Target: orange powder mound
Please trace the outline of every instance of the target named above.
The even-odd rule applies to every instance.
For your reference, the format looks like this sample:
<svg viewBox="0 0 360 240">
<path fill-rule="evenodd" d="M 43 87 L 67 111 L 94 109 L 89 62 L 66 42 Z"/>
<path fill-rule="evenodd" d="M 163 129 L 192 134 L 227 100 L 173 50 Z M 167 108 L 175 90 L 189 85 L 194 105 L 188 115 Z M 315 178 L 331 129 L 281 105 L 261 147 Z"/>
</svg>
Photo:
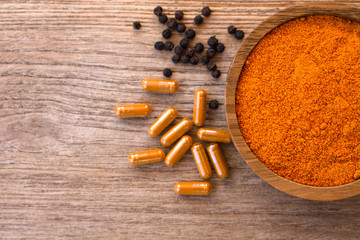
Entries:
<svg viewBox="0 0 360 240">
<path fill-rule="evenodd" d="M 360 24 L 339 17 L 315 15 L 290 21 L 274 29 L 260 41 L 249 56 L 243 68 L 238 84 L 236 94 L 236 108 L 239 125 L 245 140 L 256 156 L 270 169 L 279 175 L 290 180 L 307 185 L 318 186 L 334 186 L 352 182 L 357 178 L 355 172 L 360 170 Z"/>
</svg>

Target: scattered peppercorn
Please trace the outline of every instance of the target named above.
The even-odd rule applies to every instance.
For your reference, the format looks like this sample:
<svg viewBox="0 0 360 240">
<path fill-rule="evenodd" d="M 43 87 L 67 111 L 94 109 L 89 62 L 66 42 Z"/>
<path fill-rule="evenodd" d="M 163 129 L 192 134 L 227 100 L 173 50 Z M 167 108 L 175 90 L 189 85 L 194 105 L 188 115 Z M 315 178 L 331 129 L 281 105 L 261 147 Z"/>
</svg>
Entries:
<svg viewBox="0 0 360 240">
<path fill-rule="evenodd" d="M 170 51 L 174 49 L 175 56 L 174 54 L 171 59 L 173 63 L 180 63 L 178 62 L 187 63 L 189 62 L 193 65 L 197 65 L 200 61 L 203 65 L 207 65 L 207 69 L 211 71 L 211 75 L 215 78 L 219 78 L 221 74 L 214 62 L 210 62 L 210 58 L 214 56 L 218 52 L 220 53 L 224 51 L 225 47 L 223 43 L 218 43 L 218 39 L 214 36 L 210 37 L 207 42 L 210 47 L 206 50 L 206 55 L 201 56 L 199 61 L 199 57 L 195 56 L 195 53 L 203 53 L 205 46 L 200 42 L 195 44 L 194 48 L 188 48 L 190 39 L 194 39 L 197 33 L 192 29 L 186 29 L 186 25 L 183 23 L 178 23 L 177 20 L 182 20 L 184 16 L 183 11 L 179 10 L 175 11 L 175 18 L 168 19 L 167 15 L 162 13 L 163 9 L 159 5 L 154 9 L 154 13 L 158 18 L 159 22 L 164 24 L 167 23 L 167 28 L 162 32 L 162 36 L 166 39 L 171 38 L 173 29 L 180 33 L 185 32 L 185 36 L 175 48 L 174 43 L 170 41 L 166 41 L 164 45 L 163 41 L 159 41 L 154 44 L 154 48 L 158 50 L 164 49 Z M 201 11 L 202 15 L 197 15 L 194 19 L 194 24 L 199 25 L 204 21 L 203 16 L 207 17 L 211 16 L 211 9 L 208 7 L 204 7 Z M 231 34 L 235 34 L 236 39 L 242 39 L 244 36 L 244 32 L 240 30 L 239 31 L 233 26 L 229 26 L 227 31 Z M 217 100 L 213 100 L 208 104 L 211 109 L 217 109 L 219 104 Z M 173 74 L 170 68 L 165 68 L 163 71 L 164 76 L 169 77 Z M 134 22 L 134 28 L 139 29 L 141 26 L 139 22 Z"/>
<path fill-rule="evenodd" d="M 161 6 L 156 6 L 158 7 L 155 7 L 153 11 L 156 16 L 160 16 L 161 15 L 163 10 Z"/>
<path fill-rule="evenodd" d="M 171 69 L 167 68 L 166 67 L 163 71 L 163 75 L 166 77 L 170 77 L 172 74 L 172 73 Z"/>
<path fill-rule="evenodd" d="M 168 18 L 165 14 L 163 14 L 159 16 L 158 19 L 159 22 L 165 24 L 167 22 Z"/>
<path fill-rule="evenodd" d="M 184 15 L 183 12 L 184 11 L 178 10 L 176 11 L 175 12 L 175 18 L 178 20 L 182 20 Z"/>
<path fill-rule="evenodd" d="M 195 51 L 198 53 L 199 53 L 203 52 L 204 48 L 204 45 L 201 43 L 196 43 L 194 49 L 195 47 Z"/>
<path fill-rule="evenodd" d="M 199 61 L 198 57 L 194 56 L 192 56 L 189 61 L 192 65 L 197 65 Z"/>
<path fill-rule="evenodd" d="M 173 50 L 174 46 L 174 43 L 170 41 L 167 41 L 164 45 L 164 49 L 169 51 Z"/>
<path fill-rule="evenodd" d="M 194 23 L 195 25 L 199 25 L 203 22 L 203 18 L 199 15 L 197 15 L 194 19 Z"/>
<path fill-rule="evenodd" d="M 181 40 L 179 44 L 180 44 L 181 47 L 186 48 L 188 47 L 189 43 L 189 41 L 185 38 Z"/>
<path fill-rule="evenodd" d="M 186 54 L 185 52 L 186 56 L 190 57 L 194 56 L 194 52 L 195 53 L 194 49 L 190 48 L 187 48 L 186 50 Z"/>
<path fill-rule="evenodd" d="M 211 73 L 212 77 L 215 78 L 219 78 L 221 76 L 221 72 L 218 70 L 213 70 Z"/>
<path fill-rule="evenodd" d="M 213 48 L 209 48 L 207 51 L 207 56 L 211 58 L 215 56 L 216 54 L 216 50 Z"/>
<path fill-rule="evenodd" d="M 176 31 L 180 33 L 183 33 L 186 29 L 186 27 L 184 23 L 178 23 L 176 27 Z"/>
<path fill-rule="evenodd" d="M 182 57 L 181 55 L 180 61 L 183 63 L 188 63 L 189 61 L 189 57 L 185 55 L 183 55 Z"/>
<path fill-rule="evenodd" d="M 211 9 L 207 6 L 205 7 L 201 10 L 203 16 L 204 15 L 205 17 L 209 17 L 211 13 Z"/>
<path fill-rule="evenodd" d="M 207 42 L 210 47 L 215 47 L 218 43 L 218 39 L 214 36 L 210 37 L 208 40 L 208 42 Z"/>
<path fill-rule="evenodd" d="M 136 29 L 140 29 L 141 27 L 141 26 L 140 22 L 136 21 L 134 22 L 133 23 L 133 28 Z"/>
<path fill-rule="evenodd" d="M 212 109 L 217 109 L 219 105 L 219 102 L 216 100 L 211 100 L 209 103 L 209 108 Z"/>
<path fill-rule="evenodd" d="M 228 27 L 228 33 L 231 34 L 235 34 L 235 33 L 237 30 L 237 28 L 232 25 Z"/>
<path fill-rule="evenodd" d="M 225 49 L 225 48 L 224 44 L 220 43 L 219 42 L 216 46 L 216 51 L 220 53 L 224 51 Z"/>
<path fill-rule="evenodd" d="M 164 43 L 161 41 L 159 41 L 154 44 L 154 48 L 158 50 L 162 50 L 164 47 Z"/>
<path fill-rule="evenodd" d="M 237 40 L 242 40 L 244 37 L 244 32 L 241 30 L 237 30 L 235 34 L 235 38 L 239 39 Z"/>
<path fill-rule="evenodd" d="M 168 28 L 172 29 L 172 30 L 176 29 L 178 23 L 177 22 L 175 18 L 171 18 L 167 23 Z"/>
<path fill-rule="evenodd" d="M 217 68 L 216 64 L 213 62 L 209 62 L 207 65 L 207 69 L 210 71 L 216 70 Z"/>
<path fill-rule="evenodd" d="M 171 37 L 172 35 L 172 33 L 170 29 L 165 29 L 162 33 L 163 38 L 167 39 Z"/>
<path fill-rule="evenodd" d="M 180 61 L 180 55 L 174 55 L 172 58 L 173 63 L 179 63 Z"/>
<path fill-rule="evenodd" d="M 177 45 L 174 49 L 174 53 L 177 55 L 181 55 L 183 52 L 183 48 L 181 46 Z"/>
<path fill-rule="evenodd" d="M 204 65 L 208 64 L 210 59 L 207 55 L 203 55 L 200 60 L 203 65 Z"/>
<path fill-rule="evenodd" d="M 194 30 L 190 29 L 189 29 L 185 31 L 185 35 L 187 39 L 193 39 L 194 38 L 196 34 Z"/>
</svg>

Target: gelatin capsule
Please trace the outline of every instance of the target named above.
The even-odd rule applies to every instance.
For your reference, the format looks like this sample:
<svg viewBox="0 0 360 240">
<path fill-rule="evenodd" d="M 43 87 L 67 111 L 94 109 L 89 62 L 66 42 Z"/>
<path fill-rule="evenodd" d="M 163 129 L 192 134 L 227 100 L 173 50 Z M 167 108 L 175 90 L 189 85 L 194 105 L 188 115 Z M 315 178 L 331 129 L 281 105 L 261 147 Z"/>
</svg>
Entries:
<svg viewBox="0 0 360 240">
<path fill-rule="evenodd" d="M 207 147 L 207 151 L 211 161 L 215 169 L 218 176 L 222 178 L 227 178 L 229 174 L 229 170 L 223 154 L 218 144 L 216 143 L 212 143 Z"/>
<path fill-rule="evenodd" d="M 143 116 L 148 116 L 151 112 L 151 106 L 148 104 L 133 104 L 129 105 L 120 105 L 116 106 L 115 111 L 115 115 L 120 118 L 134 117 Z"/>
<path fill-rule="evenodd" d="M 209 161 L 204 148 L 202 144 L 200 143 L 194 143 L 191 148 L 192 154 L 193 156 L 199 172 L 200 176 L 206 179 L 210 178 L 212 175 L 212 171 L 210 166 Z"/>
<path fill-rule="evenodd" d="M 150 150 L 132 153 L 130 154 L 128 159 L 130 164 L 133 165 L 137 165 L 146 164 L 150 163 L 157 162 L 164 160 L 165 156 L 165 154 L 163 150 L 161 149 L 153 149 L 155 150 Z"/>
<path fill-rule="evenodd" d="M 168 80 L 150 79 L 145 79 L 144 81 L 143 79 L 142 85 L 143 89 L 147 91 L 161 92 L 166 93 L 174 93 L 178 90 L 179 86 L 178 82 L 173 80 Z"/>
<path fill-rule="evenodd" d="M 204 125 L 206 117 L 206 100 L 207 94 L 205 90 L 201 89 L 200 89 L 195 92 L 194 98 L 193 115 L 193 119 L 194 125 L 199 127 L 203 125 Z"/>
<path fill-rule="evenodd" d="M 173 107 L 169 107 L 169 108 L 165 110 L 161 116 L 149 127 L 148 132 L 150 136 L 155 137 L 159 135 L 173 120 L 175 120 L 178 115 L 178 111 L 174 108 Z"/>
<path fill-rule="evenodd" d="M 172 167 L 176 165 L 179 160 L 183 157 L 190 148 L 193 143 L 193 141 L 191 137 L 187 135 L 185 135 L 180 139 L 167 155 L 165 158 L 165 164 L 170 167 Z"/>
<path fill-rule="evenodd" d="M 201 140 L 206 141 L 215 142 L 230 143 L 231 141 L 231 137 L 229 131 L 225 130 L 214 129 L 206 128 L 200 128 L 197 133 L 197 137 Z"/>
<path fill-rule="evenodd" d="M 175 192 L 182 195 L 208 195 L 211 193 L 212 189 L 212 185 L 208 182 L 178 182 L 175 186 Z"/>
<path fill-rule="evenodd" d="M 161 143 L 165 146 L 169 146 L 175 142 L 175 141 L 181 137 L 186 133 L 191 130 L 192 126 L 192 123 L 190 119 L 184 118 L 161 137 Z"/>
</svg>

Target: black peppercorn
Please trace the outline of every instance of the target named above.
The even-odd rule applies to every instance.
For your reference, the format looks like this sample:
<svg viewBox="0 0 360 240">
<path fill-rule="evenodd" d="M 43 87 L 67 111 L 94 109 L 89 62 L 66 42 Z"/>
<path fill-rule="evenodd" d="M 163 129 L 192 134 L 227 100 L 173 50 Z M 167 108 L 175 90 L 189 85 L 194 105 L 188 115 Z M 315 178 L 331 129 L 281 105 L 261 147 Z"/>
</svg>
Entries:
<svg viewBox="0 0 360 240">
<path fill-rule="evenodd" d="M 194 56 L 195 51 L 193 51 L 195 50 L 191 48 L 187 48 L 186 50 L 186 54 L 185 52 L 186 56 L 192 57 L 193 56 Z"/>
<path fill-rule="evenodd" d="M 161 41 L 159 41 L 154 44 L 154 48 L 158 50 L 162 50 L 164 47 L 164 43 Z"/>
<path fill-rule="evenodd" d="M 203 52 L 204 48 L 204 45 L 201 43 L 196 43 L 194 49 L 195 47 L 195 51 L 198 53 L 199 53 Z"/>
<path fill-rule="evenodd" d="M 164 46 L 164 49 L 169 51 L 173 50 L 174 46 L 173 42 L 169 41 L 167 41 Z"/>
<path fill-rule="evenodd" d="M 178 10 L 176 11 L 175 12 L 175 18 L 178 20 L 182 20 L 184 15 L 183 12 L 184 11 Z"/>
<path fill-rule="evenodd" d="M 210 58 L 214 57 L 216 54 L 216 50 L 213 48 L 209 48 L 207 51 L 207 56 Z"/>
<path fill-rule="evenodd" d="M 211 73 L 212 77 L 215 78 L 219 78 L 221 76 L 221 72 L 218 70 L 213 70 Z"/>
<path fill-rule="evenodd" d="M 219 102 L 216 100 L 211 100 L 209 103 L 209 108 L 212 109 L 217 109 L 219 105 Z"/>
<path fill-rule="evenodd" d="M 182 57 L 181 55 L 180 61 L 183 63 L 188 63 L 189 61 L 189 57 L 185 55 L 183 55 Z"/>
<path fill-rule="evenodd" d="M 171 37 L 172 35 L 172 33 L 170 29 L 165 29 L 162 33 L 163 38 L 167 39 Z"/>
<path fill-rule="evenodd" d="M 194 19 L 194 23 L 195 25 L 199 25 L 203 22 L 203 18 L 199 15 L 197 15 Z"/>
<path fill-rule="evenodd" d="M 197 65 L 199 61 L 198 57 L 194 56 L 190 58 L 189 62 L 193 65 Z"/>
<path fill-rule="evenodd" d="M 177 22 L 175 18 L 171 18 L 167 23 L 167 25 L 169 28 L 174 30 L 175 29 L 176 29 L 178 23 Z"/>
<path fill-rule="evenodd" d="M 173 63 L 179 63 L 180 61 L 180 55 L 174 55 L 172 58 Z"/>
<path fill-rule="evenodd" d="M 206 55 L 202 56 L 200 60 L 203 65 L 205 65 L 209 63 L 210 58 Z"/>
<path fill-rule="evenodd" d="M 201 43 L 196 43 L 194 49 L 195 47 L 195 51 L 198 53 L 202 53 L 204 50 L 204 45 Z"/>
<path fill-rule="evenodd" d="M 205 7 L 201 10 L 203 16 L 204 15 L 205 17 L 209 17 L 211 13 L 211 9 L 207 6 Z"/>
<path fill-rule="evenodd" d="M 237 30 L 237 28 L 232 25 L 228 27 L 228 33 L 231 34 L 235 34 L 235 33 Z"/>
<path fill-rule="evenodd" d="M 190 29 L 189 29 L 185 31 L 185 35 L 187 39 L 193 39 L 194 38 L 196 34 L 194 30 Z"/>
<path fill-rule="evenodd" d="M 216 51 L 220 53 L 224 51 L 225 49 L 225 48 L 224 44 L 220 43 L 219 42 L 216 46 Z"/>
<path fill-rule="evenodd" d="M 171 69 L 167 68 L 166 67 L 163 71 L 163 75 L 166 77 L 170 77 L 172 74 L 172 73 Z"/>
<path fill-rule="evenodd" d="M 164 14 L 163 14 L 159 16 L 158 19 L 159 22 L 165 24 L 166 23 L 168 19 L 166 15 Z"/>
<path fill-rule="evenodd" d="M 180 44 L 181 47 L 186 48 L 188 47 L 189 43 L 189 41 L 185 38 L 181 40 L 179 44 Z"/>
<path fill-rule="evenodd" d="M 209 38 L 208 41 L 208 45 L 211 47 L 215 47 L 218 43 L 218 41 L 216 37 L 214 36 L 213 36 Z"/>
<path fill-rule="evenodd" d="M 235 34 L 235 38 L 239 40 L 242 40 L 244 37 L 244 32 L 241 30 L 237 30 Z"/>
<path fill-rule="evenodd" d="M 181 55 L 182 54 L 184 49 L 180 46 L 178 44 L 174 49 L 174 53 L 177 55 Z"/>
<path fill-rule="evenodd" d="M 155 7 L 153 11 L 156 16 L 160 16 L 161 15 L 163 10 L 161 6 L 157 6 L 156 9 Z"/>
<path fill-rule="evenodd" d="M 216 64 L 213 62 L 209 62 L 207 65 L 207 69 L 210 71 L 216 70 L 217 68 Z"/>
<path fill-rule="evenodd" d="M 176 31 L 180 33 L 183 33 L 186 29 L 186 27 L 184 23 L 178 23 L 176 27 Z"/>
<path fill-rule="evenodd" d="M 133 28 L 136 29 L 140 29 L 141 27 L 141 26 L 140 22 L 136 21 L 134 22 L 133 23 Z"/>
</svg>

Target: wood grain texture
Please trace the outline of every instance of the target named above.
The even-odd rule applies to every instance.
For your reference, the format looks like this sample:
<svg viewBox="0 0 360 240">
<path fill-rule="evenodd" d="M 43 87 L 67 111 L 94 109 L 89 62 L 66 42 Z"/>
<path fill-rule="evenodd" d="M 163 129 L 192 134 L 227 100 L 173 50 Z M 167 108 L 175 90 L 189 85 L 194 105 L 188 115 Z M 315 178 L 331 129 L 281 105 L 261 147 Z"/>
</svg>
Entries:
<svg viewBox="0 0 360 240">
<path fill-rule="evenodd" d="M 267 182 L 278 189 L 286 193 L 306 199 L 323 201 L 338 200 L 357 195 L 360 193 L 360 181 L 356 181 L 348 184 L 332 187 L 317 187 L 300 184 L 284 178 L 278 175 L 265 166 L 255 155 L 251 150 L 244 139 L 242 134 L 239 128 L 238 123 L 235 106 L 235 99 L 238 80 L 245 62 L 248 56 L 252 50 L 264 36 L 276 27 L 292 19 L 308 15 L 321 14 L 335 15 L 341 17 L 354 21 L 359 21 L 360 9 L 349 5 L 334 3 L 320 4 L 316 3 L 314 4 L 302 4 L 284 9 L 275 14 L 260 24 L 249 36 L 238 51 L 235 56 L 228 75 L 226 86 L 226 112 L 228 124 L 234 143 L 244 159 L 255 172 Z"/>
<path fill-rule="evenodd" d="M 316 202 L 289 196 L 268 185 L 250 169 L 232 144 L 221 144 L 231 172 L 227 180 L 213 176 L 210 180 L 214 188 L 210 196 L 177 196 L 173 189 L 176 181 L 201 181 L 190 152 L 172 169 L 161 163 L 135 167 L 129 165 L 127 158 L 130 152 L 161 147 L 160 137 L 152 138 L 147 134 L 147 127 L 170 105 L 179 109 L 179 119 L 192 116 L 193 91 L 201 87 L 207 91 L 209 99 L 219 99 L 220 107 L 216 110 L 208 110 L 206 127 L 226 129 L 224 98 L 226 73 L 236 52 L 242 44 L 227 34 L 227 25 L 234 24 L 244 30 L 247 35 L 264 20 L 288 6 L 305 1 L 145 1 L 115 0 L 81 1 L 69 0 L 59 1 L 5 0 L 0 3 L 0 216 L 0 239 L 7 239 L 321 239 L 356 239 L 359 235 L 360 219 L 359 196 L 335 202 Z M 223 73 L 219 80 L 213 80 L 203 66 L 175 65 L 169 61 L 172 54 L 153 50 L 153 43 L 161 38 L 160 32 L 165 28 L 154 17 L 152 9 L 159 4 L 171 15 L 176 9 L 183 9 L 186 13 L 184 22 L 190 26 L 193 18 L 203 6 L 209 5 L 215 12 L 198 28 L 196 41 L 203 41 L 215 34 L 226 46 L 225 52 L 214 59 Z M 175 71 L 172 78 L 180 82 L 179 92 L 173 95 L 143 92 L 140 82 L 145 78 L 162 78 L 163 67 L 170 67 Z M 148 117 L 136 119 L 116 119 L 113 108 L 119 103 L 150 103 L 154 111 Z M 141 20 L 143 27 L 138 31 L 131 29 L 134 20 Z M 360 1 L 345 1 L 359 7 Z M 181 38 L 176 34 L 170 39 L 177 41 Z M 197 127 L 189 133 L 195 137 Z"/>
</svg>

